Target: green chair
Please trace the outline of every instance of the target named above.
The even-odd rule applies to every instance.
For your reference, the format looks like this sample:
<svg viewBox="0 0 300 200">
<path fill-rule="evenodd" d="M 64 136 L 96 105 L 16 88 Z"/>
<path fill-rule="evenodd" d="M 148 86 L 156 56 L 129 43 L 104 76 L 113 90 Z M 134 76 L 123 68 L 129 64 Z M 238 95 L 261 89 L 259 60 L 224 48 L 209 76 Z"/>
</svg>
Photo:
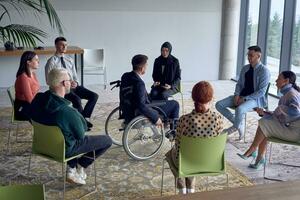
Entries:
<svg viewBox="0 0 300 200">
<path fill-rule="evenodd" d="M 227 182 L 227 188 L 228 186 L 228 174 L 226 173 L 225 154 L 225 147 L 227 138 L 227 134 L 220 134 L 219 136 L 210 138 L 197 138 L 185 136 L 182 136 L 180 141 L 179 160 L 179 165 L 178 169 L 171 164 L 170 168 L 175 176 L 175 194 L 176 192 L 176 188 L 177 178 L 181 178 L 195 176 L 214 176 L 224 174 L 226 174 Z M 161 196 L 163 189 L 164 166 L 166 158 L 163 161 L 162 173 L 161 190 Z"/>
<path fill-rule="evenodd" d="M 8 186 L 1 186 L 0 189 L 0 199 L 3 200 L 43 200 L 45 199 L 44 194 L 45 192 L 44 185 L 12 185 Z"/>
<path fill-rule="evenodd" d="M 7 146 L 7 151 L 9 154 L 10 150 L 10 141 L 11 143 L 10 139 L 12 130 L 12 126 L 15 125 L 17 126 L 16 133 L 16 142 L 18 142 L 18 140 L 17 136 L 18 138 L 19 123 L 26 122 L 28 121 L 21 120 L 17 120 L 15 117 L 14 103 L 15 101 L 15 88 L 16 87 L 12 86 L 8 88 L 7 91 L 9 97 L 11 102 L 12 108 L 11 121 L 9 129 L 8 139 Z"/>
<path fill-rule="evenodd" d="M 272 149 L 272 144 L 275 143 L 280 144 L 284 144 L 298 146 L 300 147 L 300 143 L 295 142 L 291 142 L 279 139 L 280 138 L 269 137 L 271 138 L 267 138 L 268 143 L 270 144 L 269 151 L 269 158 L 267 158 L 267 150 L 265 156 L 266 162 L 264 164 L 264 171 L 263 176 L 264 174 L 264 179 L 276 181 L 284 181 L 281 179 L 268 177 L 266 176 L 267 166 L 267 159 L 269 159 L 269 163 L 271 163 Z M 295 167 L 299 168 L 300 166 L 298 165 L 289 164 L 285 163 L 275 163 L 278 164 L 283 165 L 291 167 Z"/>
<path fill-rule="evenodd" d="M 65 194 L 66 172 L 66 166 L 68 161 L 82 156 L 85 154 L 80 154 L 72 157 L 66 158 L 65 155 L 65 142 L 63 134 L 58 126 L 51 126 L 45 125 L 32 121 L 33 129 L 34 130 L 32 148 L 32 154 L 38 155 L 51 160 L 56 161 L 62 164 L 63 187 L 63 200 Z M 95 190 L 83 196 L 85 196 L 97 192 L 96 171 L 95 161 L 94 163 L 94 172 Z M 30 172 L 31 157 L 31 153 L 29 159 L 28 172 L 28 176 Z M 94 157 L 90 158 L 95 160 L 95 151 L 94 153 Z"/>
</svg>

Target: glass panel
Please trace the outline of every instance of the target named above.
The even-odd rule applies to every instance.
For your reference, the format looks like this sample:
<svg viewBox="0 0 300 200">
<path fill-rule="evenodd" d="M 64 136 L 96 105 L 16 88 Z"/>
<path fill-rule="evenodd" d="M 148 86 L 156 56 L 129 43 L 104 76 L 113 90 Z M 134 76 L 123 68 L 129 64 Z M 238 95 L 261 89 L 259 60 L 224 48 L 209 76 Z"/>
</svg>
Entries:
<svg viewBox="0 0 300 200">
<path fill-rule="evenodd" d="M 299 86 L 300 80 L 300 0 L 297 0 L 296 5 L 296 11 L 294 23 L 293 32 L 292 50 L 291 61 L 291 70 L 296 73 L 297 77 L 297 82 Z"/>
<path fill-rule="evenodd" d="M 269 69 L 270 69 L 271 75 L 271 82 L 270 93 L 277 95 L 277 88 L 275 84 L 275 81 L 277 77 L 279 72 L 280 58 L 281 47 L 282 35 L 283 15 L 284 13 L 284 0 L 272 0 L 271 3 L 270 16 L 269 21 L 268 32 L 267 41 L 266 64 Z"/>
<path fill-rule="evenodd" d="M 248 21 L 246 29 L 245 53 L 245 57 L 244 64 L 246 64 L 248 63 L 247 54 L 248 50 L 246 49 L 250 46 L 257 45 L 258 24 L 259 20 L 259 14 L 260 0 L 250 0 L 249 3 L 248 19 L 246 20 Z"/>
</svg>

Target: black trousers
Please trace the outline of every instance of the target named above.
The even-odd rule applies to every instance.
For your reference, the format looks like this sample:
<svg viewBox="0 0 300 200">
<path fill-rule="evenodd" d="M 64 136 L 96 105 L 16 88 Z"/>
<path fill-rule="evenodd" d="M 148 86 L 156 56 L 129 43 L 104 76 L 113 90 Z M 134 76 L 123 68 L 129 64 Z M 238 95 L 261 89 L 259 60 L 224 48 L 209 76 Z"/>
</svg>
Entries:
<svg viewBox="0 0 300 200">
<path fill-rule="evenodd" d="M 30 103 L 22 100 L 15 99 L 14 106 L 14 112 L 15 116 L 13 117 L 17 120 L 24 121 L 29 121 L 30 119 Z"/>
<path fill-rule="evenodd" d="M 168 100 L 168 96 L 169 97 L 178 92 L 176 89 L 172 90 L 174 89 L 169 89 L 167 90 L 159 86 L 155 86 L 157 87 L 152 87 L 150 94 L 152 100 Z"/>
<path fill-rule="evenodd" d="M 74 108 L 75 108 L 86 118 L 90 118 L 95 106 L 98 99 L 98 94 L 95 93 L 81 86 L 77 86 L 75 89 L 71 89 L 70 93 L 65 95 L 65 98 L 70 101 L 72 102 Z M 87 102 L 84 108 L 83 107 L 81 103 L 81 99 L 86 99 L 87 101 Z"/>
<path fill-rule="evenodd" d="M 76 167 L 77 165 L 78 164 L 85 168 L 86 168 L 91 164 L 93 163 L 93 151 L 95 151 L 95 158 L 99 157 L 101 155 L 112 145 L 112 141 L 110 137 L 106 135 L 94 135 L 92 136 L 85 136 L 82 142 L 75 147 L 72 152 L 68 155 L 65 156 L 67 157 L 71 157 L 82 153 L 86 153 L 81 157 L 76 159 L 73 159 L 67 162 L 68 166 L 72 168 Z"/>
</svg>

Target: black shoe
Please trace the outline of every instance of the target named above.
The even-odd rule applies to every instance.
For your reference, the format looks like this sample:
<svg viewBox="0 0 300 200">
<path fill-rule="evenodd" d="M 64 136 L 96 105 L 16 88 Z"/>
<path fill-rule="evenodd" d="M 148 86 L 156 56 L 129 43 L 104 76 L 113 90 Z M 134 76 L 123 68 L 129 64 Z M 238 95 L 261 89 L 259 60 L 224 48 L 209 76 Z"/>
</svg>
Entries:
<svg viewBox="0 0 300 200">
<path fill-rule="evenodd" d="M 88 128 L 92 128 L 93 126 L 94 125 L 90 122 L 86 120 L 87 126 Z"/>
</svg>

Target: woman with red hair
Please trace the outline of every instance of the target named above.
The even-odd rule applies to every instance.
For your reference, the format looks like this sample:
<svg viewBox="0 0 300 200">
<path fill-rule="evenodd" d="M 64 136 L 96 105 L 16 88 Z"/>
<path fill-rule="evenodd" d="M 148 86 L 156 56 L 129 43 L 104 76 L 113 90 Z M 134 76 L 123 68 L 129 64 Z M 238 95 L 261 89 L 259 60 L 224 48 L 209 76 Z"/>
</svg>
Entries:
<svg viewBox="0 0 300 200">
<path fill-rule="evenodd" d="M 218 136 L 222 132 L 223 128 L 223 121 L 222 117 L 218 112 L 211 110 L 211 102 L 213 98 L 213 89 L 210 83 L 206 81 L 200 81 L 193 87 L 192 94 L 192 98 L 194 102 L 194 109 L 191 113 L 181 116 L 177 125 L 176 131 L 175 142 L 174 146 L 166 155 L 168 163 L 178 168 L 178 158 L 180 146 L 180 140 L 182 135 L 193 137 L 206 137 L 206 138 Z M 195 189 L 195 177 L 188 177 L 184 179 L 180 178 L 177 179 L 177 186 L 180 194 L 190 193 L 194 193 Z"/>
</svg>

